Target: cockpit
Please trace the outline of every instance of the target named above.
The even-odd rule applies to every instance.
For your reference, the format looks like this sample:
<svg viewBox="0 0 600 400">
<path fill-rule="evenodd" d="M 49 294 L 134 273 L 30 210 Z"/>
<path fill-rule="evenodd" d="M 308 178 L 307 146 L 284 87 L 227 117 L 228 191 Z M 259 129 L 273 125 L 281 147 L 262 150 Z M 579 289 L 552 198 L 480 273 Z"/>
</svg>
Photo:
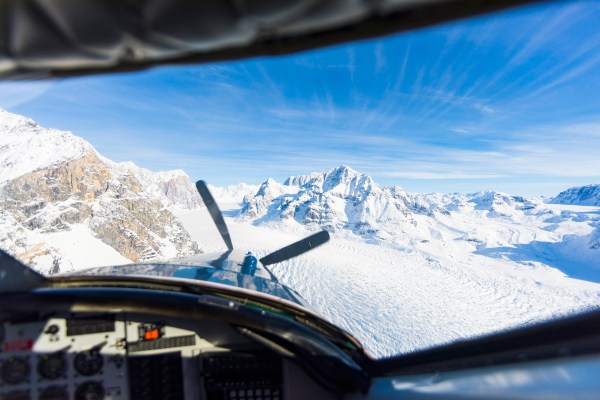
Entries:
<svg viewBox="0 0 600 400">
<path fill-rule="evenodd" d="M 203 320 L 191 322 L 182 319 L 135 313 L 66 313 L 47 315 L 20 315 L 2 322 L 0 364 L 0 397 L 5 400 L 28 399 L 50 400 L 125 399 L 268 399 L 272 400 L 318 398 L 335 398 L 332 394 L 318 384 L 293 362 L 251 340 L 229 324 L 217 321 Z"/>
</svg>

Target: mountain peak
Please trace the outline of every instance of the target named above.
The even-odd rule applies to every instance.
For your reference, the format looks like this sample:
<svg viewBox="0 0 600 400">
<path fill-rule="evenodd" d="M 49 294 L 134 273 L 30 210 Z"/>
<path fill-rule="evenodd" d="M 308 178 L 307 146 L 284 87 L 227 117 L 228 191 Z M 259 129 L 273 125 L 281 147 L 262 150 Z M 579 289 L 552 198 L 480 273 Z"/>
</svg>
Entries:
<svg viewBox="0 0 600 400">
<path fill-rule="evenodd" d="M 387 226 L 388 221 L 405 222 L 409 217 L 404 200 L 400 194 L 382 190 L 369 176 L 360 173 L 345 165 L 341 165 L 325 172 L 289 177 L 284 186 L 267 180 L 253 198 L 246 198 L 240 215 L 241 219 L 252 219 L 256 223 L 270 222 L 275 223 L 287 223 L 295 221 L 313 228 L 317 227 L 334 230 L 345 227 L 355 232 L 374 234 L 378 225 Z"/>
<path fill-rule="evenodd" d="M 93 146 L 86 141 L 68 132 L 44 128 L 29 118 L 0 109 L 0 182 L 8 181 L 26 173 L 66 161 L 81 157 L 89 153 L 95 153 Z"/>
<path fill-rule="evenodd" d="M 322 190 L 325 192 L 331 192 L 346 196 L 358 191 L 368 193 L 374 188 L 379 186 L 377 185 L 370 176 L 360 173 L 345 165 L 341 165 L 338 167 L 334 168 L 323 174 Z"/>
<path fill-rule="evenodd" d="M 15 114 L 9 112 L 4 109 L 0 108 L 0 132 L 6 132 L 19 127 L 39 128 L 39 125 L 33 120 L 24 116 L 19 115 Z"/>
<path fill-rule="evenodd" d="M 278 195 L 285 191 L 282 184 L 279 183 L 272 178 L 268 177 L 261 185 L 256 193 L 256 196 L 268 196 L 273 197 L 273 193 L 277 193 Z"/>
<path fill-rule="evenodd" d="M 345 174 L 356 175 L 360 174 L 357 171 L 350 167 L 344 164 L 343 164 L 331 169 L 326 173 L 329 174 Z"/>
</svg>

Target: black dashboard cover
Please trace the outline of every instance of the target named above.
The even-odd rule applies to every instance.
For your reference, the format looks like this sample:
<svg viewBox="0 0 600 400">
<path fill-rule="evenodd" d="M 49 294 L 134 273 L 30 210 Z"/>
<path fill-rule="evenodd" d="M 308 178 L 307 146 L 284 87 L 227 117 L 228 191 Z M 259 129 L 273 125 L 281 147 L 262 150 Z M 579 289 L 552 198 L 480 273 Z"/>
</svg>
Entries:
<svg viewBox="0 0 600 400">
<path fill-rule="evenodd" d="M 212 62 L 257 56 L 283 54 L 416 28 L 527 3 L 535 0 L 217 0 L 0 0 L 0 79 L 28 79 L 138 70 L 161 64 Z"/>
</svg>

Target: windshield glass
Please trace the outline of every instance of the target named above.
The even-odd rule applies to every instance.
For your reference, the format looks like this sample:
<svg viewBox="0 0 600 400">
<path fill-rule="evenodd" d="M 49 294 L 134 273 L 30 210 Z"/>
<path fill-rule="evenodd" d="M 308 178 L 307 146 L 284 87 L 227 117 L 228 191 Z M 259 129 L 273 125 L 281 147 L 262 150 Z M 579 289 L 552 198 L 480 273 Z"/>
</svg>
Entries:
<svg viewBox="0 0 600 400">
<path fill-rule="evenodd" d="M 45 274 L 67 273 L 92 267 L 184 258 L 203 252 L 223 252 L 226 248 L 192 182 L 203 178 L 223 211 L 235 248 L 261 257 L 320 230 L 331 232 L 330 242 L 297 258 L 267 266 L 279 282 L 292 288 L 325 318 L 356 336 L 375 357 L 390 356 L 588 310 L 600 306 L 600 57 L 599 2 L 540 4 L 407 33 L 284 56 L 200 65 L 155 68 L 147 71 L 46 81 L 0 82 L 0 247 Z"/>
</svg>

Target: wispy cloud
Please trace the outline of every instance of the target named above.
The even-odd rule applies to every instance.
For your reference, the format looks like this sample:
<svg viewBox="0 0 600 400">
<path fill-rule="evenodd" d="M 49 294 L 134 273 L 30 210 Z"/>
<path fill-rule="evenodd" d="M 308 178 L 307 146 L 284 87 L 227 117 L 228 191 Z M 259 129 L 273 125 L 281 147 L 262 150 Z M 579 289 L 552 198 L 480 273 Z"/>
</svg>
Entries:
<svg viewBox="0 0 600 400">
<path fill-rule="evenodd" d="M 354 48 L 350 47 L 348 47 L 347 52 L 348 58 L 348 62 L 347 67 L 350 77 L 350 79 L 353 83 L 354 79 L 355 72 L 356 66 L 356 54 Z"/>
<path fill-rule="evenodd" d="M 19 81 L 11 82 L 8 81 L 4 82 L 0 82 L 0 107 L 11 110 L 10 109 L 32 101 L 33 100 L 40 97 L 50 89 L 53 85 L 53 81 Z"/>
<path fill-rule="evenodd" d="M 547 8 L 515 9 L 512 14 L 497 14 L 357 44 L 349 44 L 291 56 L 263 58 L 211 65 L 163 68 L 130 75 L 119 75 L 12 86 L 0 83 L 0 106 L 13 106 L 29 116 L 85 137 L 110 159 L 133 160 L 150 169 L 183 168 L 194 177 L 203 177 L 217 184 L 241 181 L 257 182 L 269 176 L 276 178 L 312 171 L 322 171 L 343 162 L 386 183 L 427 181 L 433 191 L 438 184 L 477 189 L 477 185 L 514 181 L 536 187 L 541 182 L 594 180 L 600 173 L 600 120 L 600 103 L 596 100 L 600 91 L 600 36 L 593 16 L 600 12 L 600 6 L 590 2 L 583 6 L 570 3 L 551 3 Z"/>
<path fill-rule="evenodd" d="M 479 111 L 483 112 L 484 113 L 493 113 L 495 110 L 491 107 L 487 105 L 480 103 L 476 103 L 472 105 L 474 106 L 473 107 Z"/>
<path fill-rule="evenodd" d="M 477 174 L 461 172 L 453 172 L 445 171 L 435 172 L 413 171 L 407 171 L 405 172 L 380 172 L 381 176 L 403 179 L 432 180 L 460 180 L 483 179 L 492 179 L 505 177 L 505 175 L 493 174 Z"/>
<path fill-rule="evenodd" d="M 388 65 L 386 57 L 384 51 L 384 44 L 380 42 L 377 42 L 375 46 L 375 73 L 379 73 L 387 69 Z"/>
</svg>

